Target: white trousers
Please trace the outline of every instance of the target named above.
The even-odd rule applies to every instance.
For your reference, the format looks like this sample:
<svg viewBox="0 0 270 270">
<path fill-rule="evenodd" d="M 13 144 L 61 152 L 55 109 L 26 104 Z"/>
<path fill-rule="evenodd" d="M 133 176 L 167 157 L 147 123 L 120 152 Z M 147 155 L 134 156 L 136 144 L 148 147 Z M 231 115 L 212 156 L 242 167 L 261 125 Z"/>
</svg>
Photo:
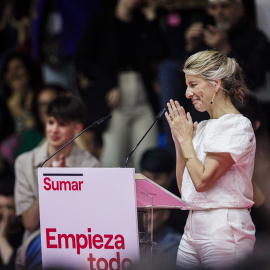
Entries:
<svg viewBox="0 0 270 270">
<path fill-rule="evenodd" d="M 119 107 L 112 112 L 112 118 L 109 122 L 108 129 L 103 133 L 104 146 L 103 155 L 102 153 L 101 162 L 103 167 L 124 167 L 127 156 L 151 126 L 155 119 L 152 109 L 146 97 L 146 91 L 141 77 L 139 73 L 131 71 L 123 72 L 119 75 L 119 85 L 121 92 L 121 103 Z M 137 172 L 139 170 L 139 163 L 143 152 L 149 148 L 157 147 L 158 127 L 156 124 L 147 135 L 132 155 L 128 163 L 128 167 L 135 167 Z"/>
<path fill-rule="evenodd" d="M 177 264 L 180 268 L 191 269 L 201 266 L 211 269 L 223 269 L 239 263 L 244 258 L 253 252 L 253 249 L 255 241 L 255 227 L 253 223 L 248 209 L 209 209 L 211 210 L 195 211 L 191 210 L 187 220 L 184 233 L 179 246 L 177 257 Z"/>
</svg>

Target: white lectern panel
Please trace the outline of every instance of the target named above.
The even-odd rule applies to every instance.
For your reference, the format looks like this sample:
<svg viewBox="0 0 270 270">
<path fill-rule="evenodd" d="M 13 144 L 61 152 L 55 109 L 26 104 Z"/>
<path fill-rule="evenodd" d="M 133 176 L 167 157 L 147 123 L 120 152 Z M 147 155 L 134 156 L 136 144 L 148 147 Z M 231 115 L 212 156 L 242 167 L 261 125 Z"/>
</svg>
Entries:
<svg viewBox="0 0 270 270">
<path fill-rule="evenodd" d="M 38 168 L 39 186 L 40 214 L 42 253 L 42 257 L 43 267 L 57 266 L 74 269 L 126 269 L 131 264 L 139 260 L 139 243 L 138 238 L 136 193 L 134 175 L 134 169 L 112 168 Z"/>
</svg>

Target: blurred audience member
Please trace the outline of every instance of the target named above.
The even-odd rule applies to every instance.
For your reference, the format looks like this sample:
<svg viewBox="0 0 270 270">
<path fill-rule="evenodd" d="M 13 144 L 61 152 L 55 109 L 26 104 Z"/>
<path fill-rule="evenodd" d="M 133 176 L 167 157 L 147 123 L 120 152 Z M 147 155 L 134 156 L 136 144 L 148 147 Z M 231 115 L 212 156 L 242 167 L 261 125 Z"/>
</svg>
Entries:
<svg viewBox="0 0 270 270">
<path fill-rule="evenodd" d="M 238 264 L 234 267 L 231 267 L 230 270 L 254 270 L 252 269 L 261 270 L 266 270 L 270 269 L 270 265 L 269 248 L 269 240 L 264 253 L 265 254 L 253 254 Z"/>
<path fill-rule="evenodd" d="M 254 206 L 252 207 L 251 214 L 254 223 L 256 227 L 256 239 L 255 252 L 262 253 L 266 247 L 265 244 L 270 244 L 270 172 L 270 138 L 267 132 L 267 127 L 268 123 L 265 121 L 265 117 L 262 112 L 260 103 L 253 94 L 247 96 L 246 106 L 239 110 L 245 116 L 250 119 L 256 136 L 256 152 L 253 179 Z"/>
<path fill-rule="evenodd" d="M 100 0 L 101 8 L 102 8 L 101 12 L 91 17 L 87 20 L 85 28 L 76 50 L 75 59 L 78 84 L 80 95 L 86 105 L 87 112 L 86 117 L 86 122 L 91 123 L 109 114 L 110 110 L 105 98 L 107 92 L 117 84 L 115 64 L 115 46 L 116 40 L 114 28 L 115 28 L 112 23 L 114 20 L 114 11 L 116 0 L 108 1 L 104 0 Z M 105 125 L 101 126 L 103 132 Z"/>
<path fill-rule="evenodd" d="M 8 2 L 10 3 L 10 5 L 11 15 L 9 21 L 12 26 L 16 29 L 17 33 L 17 43 L 16 50 L 24 52 L 28 54 L 29 55 L 31 55 L 31 50 L 32 50 L 31 46 L 32 38 L 31 36 L 32 32 L 32 23 L 36 15 L 35 12 L 36 4 L 36 0 L 12 0 Z"/>
<path fill-rule="evenodd" d="M 204 8 L 207 0 L 192 0 L 188 1 L 182 0 L 157 0 L 155 1 L 157 5 L 169 11 L 182 10 L 180 9 L 184 10 L 192 8 L 200 8 L 198 7 Z"/>
<path fill-rule="evenodd" d="M 153 254 L 155 258 L 161 255 L 165 255 L 169 258 L 170 257 L 172 261 L 176 261 L 177 252 L 178 248 L 181 238 L 181 234 L 175 230 L 170 226 L 169 226 L 167 222 L 169 218 L 171 213 L 171 209 L 153 209 L 153 240 L 154 244 L 153 249 Z M 151 227 L 152 217 L 150 212 L 148 218 L 148 227 L 147 231 L 148 235 L 148 239 L 150 239 L 151 231 Z M 144 214 L 143 223 L 145 226 L 145 216 Z"/>
<path fill-rule="evenodd" d="M 108 124 L 107 130 L 103 133 L 104 149 L 101 160 L 104 167 L 116 167 L 123 166 L 126 158 L 131 151 L 154 121 L 153 106 L 155 105 L 158 113 L 158 100 L 152 86 L 155 62 L 161 58 L 163 45 L 162 33 L 156 15 L 155 4 L 153 0 L 118 0 L 115 5 L 106 6 L 106 1 L 102 2 L 104 6 L 103 13 L 91 18 L 88 23 L 77 53 L 77 67 L 78 71 L 88 83 L 86 103 L 89 115 L 96 118 L 103 117 L 111 108 L 112 112 L 112 118 Z M 157 126 L 155 126 L 133 155 L 129 165 L 138 168 L 141 155 L 146 148 L 157 145 Z"/>
<path fill-rule="evenodd" d="M 17 249 L 21 243 L 23 234 L 23 227 L 19 219 L 15 214 L 14 191 L 14 176 L 12 172 L 1 174 L 0 181 L 0 269 L 5 270 L 15 270 L 15 257 Z"/>
<path fill-rule="evenodd" d="M 63 96 L 57 98 L 49 104 L 47 112 L 46 129 L 46 142 L 30 151 L 21 155 L 16 159 L 15 168 L 16 179 L 15 186 L 15 192 L 16 214 L 22 217 L 22 221 L 26 231 L 26 233 L 23 244 L 18 254 L 17 265 L 24 265 L 30 269 L 41 269 L 41 252 L 39 228 L 40 224 L 39 215 L 38 178 L 37 173 L 37 169 L 45 160 L 68 142 L 74 137 L 82 131 L 83 125 L 84 112 L 82 104 L 77 98 L 67 96 Z M 82 151 L 73 141 L 56 155 L 51 158 L 45 165 L 49 167 L 99 167 L 100 163 L 96 158 L 86 151 Z"/>
<path fill-rule="evenodd" d="M 174 262 L 171 258 L 172 257 L 168 257 L 165 255 L 161 255 L 158 257 L 154 259 L 156 260 L 154 260 L 150 257 L 151 256 L 142 258 L 139 260 L 141 261 L 136 264 L 133 265 L 128 269 L 133 270 L 139 270 L 143 269 L 152 270 L 163 270 L 167 269 L 174 270 L 179 270 L 176 266 L 175 260 Z"/>
<path fill-rule="evenodd" d="M 227 55 L 236 59 L 243 69 L 246 75 L 246 82 L 248 86 L 252 91 L 256 91 L 265 85 L 269 59 L 269 43 L 265 35 L 255 26 L 251 24 L 245 10 L 244 0 L 208 0 L 208 5 L 207 10 L 209 17 L 203 18 L 198 17 L 187 29 L 184 35 L 186 44 L 182 59 L 179 64 L 181 68 L 186 57 L 198 51 L 214 48 Z M 177 87 L 161 89 L 167 91 L 167 95 L 183 103 L 183 96 L 186 88 L 184 74 L 179 71 L 179 79 Z M 185 110 L 191 112 L 194 121 L 200 121 L 209 118 L 204 114 L 196 112 L 190 102 L 186 106 Z M 171 85 L 176 82 L 172 81 Z M 172 91 L 170 94 L 168 91 Z"/>
<path fill-rule="evenodd" d="M 76 48 L 87 19 L 89 17 L 94 14 L 99 10 L 97 0 L 68 0 L 70 1 L 62 0 L 55 1 L 51 0 L 38 0 L 37 2 L 36 11 L 37 15 L 33 24 L 33 41 L 32 45 L 34 58 L 41 60 L 42 69 L 45 83 L 52 83 L 59 84 L 72 90 L 73 94 L 77 94 L 76 87 L 76 82 L 75 69 L 73 59 Z"/>
<path fill-rule="evenodd" d="M 0 98 L 0 173 L 2 173 L 10 169 L 13 169 L 15 159 L 18 153 L 19 143 L 20 145 L 20 140 L 19 136 L 15 133 L 15 128 L 13 119 L 11 114 L 7 106 L 6 101 L 2 98 Z"/>
<path fill-rule="evenodd" d="M 270 41 L 270 18 L 268 15 L 270 11 L 270 1 L 260 0 L 254 0 L 255 4 L 255 8 L 254 10 L 256 14 L 256 21 L 258 26 L 267 36 Z M 260 91 L 256 92 L 256 96 L 260 103 L 267 122 L 270 123 L 270 57 L 269 59 L 269 63 L 268 78 L 267 83 L 264 88 L 260 89 Z M 268 132 L 270 135 L 270 125 L 268 125 Z"/>
<path fill-rule="evenodd" d="M 0 66 L 1 68 L 4 59 L 7 55 L 13 51 L 22 51 L 26 53 L 31 54 L 31 25 L 33 18 L 34 20 L 35 12 L 34 14 L 36 0 L 3 0 L 0 4 L 0 37 L 1 41 L 0 48 Z"/>
<path fill-rule="evenodd" d="M 269 27 L 270 21 L 269 17 L 267 15 L 270 11 L 270 3 L 269 1 L 261 0 L 253 0 L 254 2 L 254 10 L 257 26 L 264 32 L 265 32 L 269 40 L 270 38 L 270 31 Z"/>
<path fill-rule="evenodd" d="M 167 46 L 167 54 L 165 59 L 161 62 L 159 70 L 159 81 L 161 90 L 160 97 L 160 103 L 162 108 L 166 107 L 168 100 L 172 99 L 175 100 L 179 100 L 182 106 L 187 109 L 188 107 L 188 101 L 185 97 L 185 91 L 181 91 L 183 80 L 179 71 L 183 62 L 183 51 L 185 51 L 186 42 L 185 39 L 185 32 L 190 25 L 199 19 L 203 21 L 206 16 L 206 8 L 207 0 L 194 0 L 190 1 L 180 0 L 175 1 L 167 0 L 157 0 L 157 4 L 161 9 L 160 18 L 164 31 L 164 36 Z M 165 141 L 165 147 L 175 154 L 175 148 L 171 136 L 171 132 L 164 116 L 162 120 L 162 129 L 164 133 Z M 201 118 L 205 120 L 205 114 L 202 113 Z"/>
<path fill-rule="evenodd" d="M 215 25 L 205 25 L 201 22 L 195 23 L 189 27 L 185 34 L 186 42 L 186 49 L 189 54 L 191 54 L 199 50 L 207 48 L 215 48 L 221 52 L 235 58 L 241 65 L 246 74 L 246 78 L 249 88 L 255 91 L 264 85 L 266 78 L 266 72 L 268 67 L 269 47 L 269 43 L 264 33 L 262 33 L 259 29 L 249 23 L 246 18 L 244 5 L 242 0 L 208 0 L 208 14 L 214 18 Z"/>
<path fill-rule="evenodd" d="M 101 133 L 97 128 L 93 128 L 86 131 L 75 140 L 79 147 L 83 150 L 89 151 L 91 154 L 99 160 L 100 160 L 103 152 L 103 141 Z"/>
<path fill-rule="evenodd" d="M 170 191 L 175 181 L 174 177 L 175 169 L 175 160 L 171 153 L 166 149 L 156 148 L 152 148 L 145 151 L 142 156 L 140 163 L 141 173 L 151 180 L 158 184 L 162 187 Z M 158 256 L 162 254 L 167 256 L 171 258 L 175 262 L 176 260 L 176 256 L 181 237 L 179 230 L 183 231 L 183 228 L 176 230 L 171 226 L 169 225 L 168 221 L 170 217 L 173 210 L 169 209 L 154 209 L 153 216 L 153 241 L 157 243 L 157 246 L 153 248 L 154 254 Z M 151 213 L 148 217 L 148 227 L 147 231 L 149 235 L 148 239 L 150 239 L 151 227 Z M 180 210 L 174 210 L 179 214 Z M 180 212 L 180 216 L 183 217 L 183 216 Z M 143 223 L 145 225 L 145 219 Z M 178 223 L 173 225 L 179 225 Z"/>
<path fill-rule="evenodd" d="M 33 101 L 31 109 L 34 120 L 34 126 L 26 130 L 22 137 L 19 150 L 19 154 L 32 150 L 35 147 L 43 142 L 45 137 L 45 128 L 47 113 L 46 115 L 48 106 L 55 98 L 59 96 L 68 95 L 69 91 L 59 85 L 53 84 L 44 84 L 39 90 L 39 91 L 34 94 Z"/>
<path fill-rule="evenodd" d="M 161 186 L 165 188 L 171 192 L 178 197 L 181 197 L 177 184 L 175 176 L 175 171 L 176 161 L 172 153 L 166 148 L 151 148 L 146 150 L 143 155 L 140 164 L 141 171 L 143 175 L 144 175 Z M 168 224 L 181 234 L 183 234 L 186 221 L 188 215 L 187 211 L 173 209 L 169 218 Z"/>
<path fill-rule="evenodd" d="M 4 58 L 16 47 L 16 39 L 17 34 L 16 29 L 12 26 L 10 25 L 9 20 L 10 15 L 11 11 L 9 3 L 9 1 L 7 0 L 0 2 L 0 36 L 1 40 L 0 47 L 0 67 L 2 66 Z"/>
<path fill-rule="evenodd" d="M 174 177 L 175 171 L 175 159 L 173 155 L 166 149 L 160 148 L 150 148 L 145 151 L 142 156 L 140 163 L 141 173 L 164 188 L 170 190 L 172 185 L 172 181 Z"/>
<path fill-rule="evenodd" d="M 14 52 L 8 56 L 3 65 L 2 69 L 1 76 L 3 87 L 2 91 L 7 103 L 9 109 L 13 117 L 15 124 L 15 130 L 18 135 L 22 135 L 26 129 L 33 126 L 33 117 L 31 114 L 31 106 L 33 99 L 34 95 L 38 88 L 41 83 L 41 79 L 40 74 L 38 68 L 34 64 L 30 57 L 24 53 Z"/>
</svg>

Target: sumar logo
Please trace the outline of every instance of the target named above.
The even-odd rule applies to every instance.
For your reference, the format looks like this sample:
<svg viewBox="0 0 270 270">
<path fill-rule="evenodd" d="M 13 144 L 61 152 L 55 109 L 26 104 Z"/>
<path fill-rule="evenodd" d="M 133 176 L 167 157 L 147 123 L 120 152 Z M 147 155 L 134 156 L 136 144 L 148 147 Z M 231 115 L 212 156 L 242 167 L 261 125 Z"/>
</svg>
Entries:
<svg viewBox="0 0 270 270">
<path fill-rule="evenodd" d="M 53 190 L 54 191 L 81 191 L 83 181 L 79 181 L 73 180 L 74 181 L 68 180 L 62 180 L 52 181 L 49 177 L 45 177 L 43 181 L 44 185 L 44 189 L 47 191 Z"/>
</svg>

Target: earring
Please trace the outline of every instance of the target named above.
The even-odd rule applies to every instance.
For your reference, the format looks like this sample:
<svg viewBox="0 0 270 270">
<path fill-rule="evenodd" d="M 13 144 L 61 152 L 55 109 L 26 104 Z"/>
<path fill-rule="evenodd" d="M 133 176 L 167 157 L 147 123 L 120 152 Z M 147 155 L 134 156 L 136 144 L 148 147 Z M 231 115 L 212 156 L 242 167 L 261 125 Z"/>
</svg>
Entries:
<svg viewBox="0 0 270 270">
<path fill-rule="evenodd" d="M 212 98 L 212 102 L 211 100 L 210 104 L 213 104 L 214 98 L 215 98 L 216 92 L 214 92 L 214 94 Z"/>
</svg>

